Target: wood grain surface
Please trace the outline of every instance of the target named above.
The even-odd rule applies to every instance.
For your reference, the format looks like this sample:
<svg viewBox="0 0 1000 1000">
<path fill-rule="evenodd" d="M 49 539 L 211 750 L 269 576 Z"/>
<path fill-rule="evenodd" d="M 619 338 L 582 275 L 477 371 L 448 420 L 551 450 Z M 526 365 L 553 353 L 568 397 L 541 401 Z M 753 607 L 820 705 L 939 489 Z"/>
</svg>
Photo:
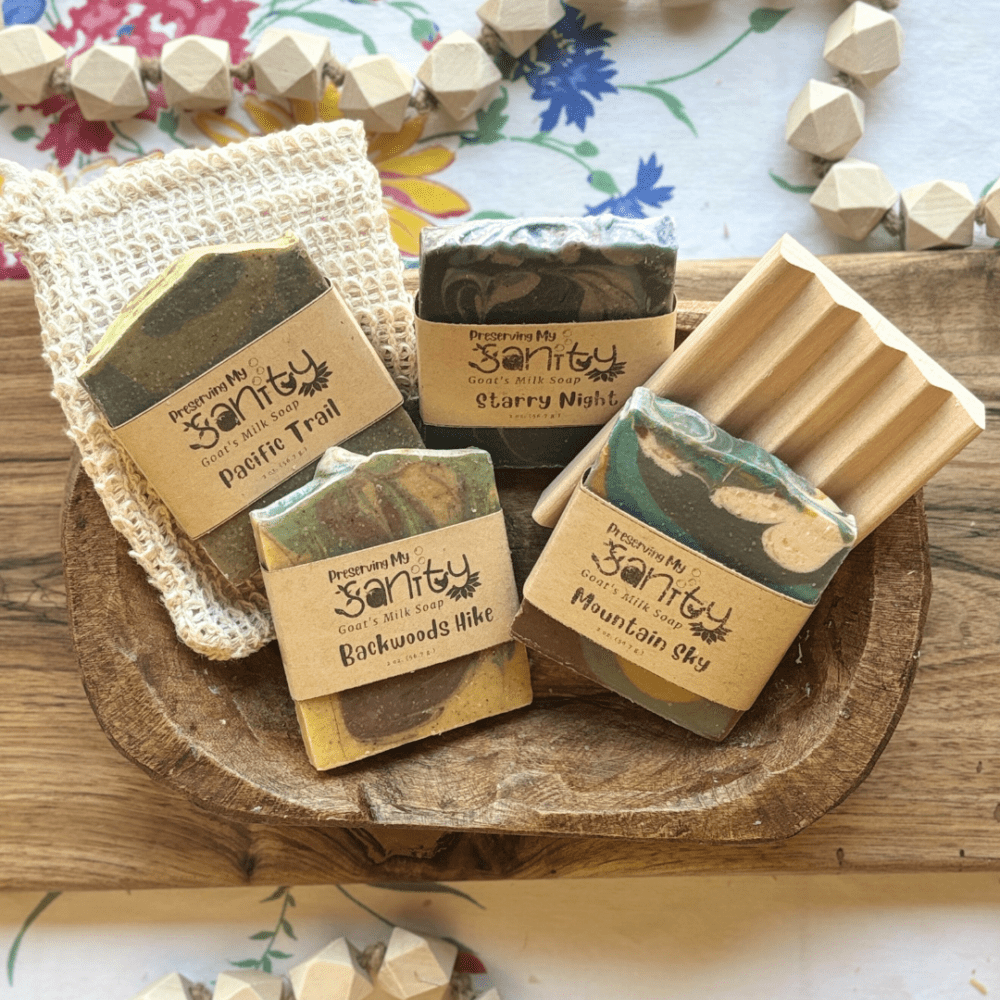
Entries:
<svg viewBox="0 0 1000 1000">
<path fill-rule="evenodd" d="M 801 831 L 848 795 L 868 773 L 894 730 L 909 693 L 931 589 L 923 500 L 913 496 L 846 560 L 757 701 L 721 745 L 692 735 L 531 650 L 533 705 L 321 774 L 307 762 L 276 643 L 241 661 L 211 662 L 181 644 L 164 609 L 110 523 L 89 479 L 75 468 L 67 491 L 62 534 L 70 623 L 85 688 L 102 727 L 121 752 L 168 786 L 181 791 L 208 810 L 239 820 L 370 827 L 378 837 L 386 828 L 688 840 L 706 843 L 746 843 L 785 838 Z M 548 534 L 531 520 L 544 470 L 505 470 L 498 484 L 519 587 L 535 564 Z"/>
<path fill-rule="evenodd" d="M 838 807 L 791 840 L 750 846 L 397 830 L 393 832 L 246 823 L 214 815 L 151 780 L 114 750 L 96 723 L 82 688 L 69 637 L 59 549 L 59 512 L 71 451 L 39 352 L 37 318 L 27 285 L 0 284 L 2 520 L 0 640 L 0 887 L 28 889 L 200 886 L 397 880 L 609 876 L 674 873 L 1000 870 L 1000 324 L 1000 256 L 992 252 L 960 251 L 938 254 L 881 254 L 826 258 L 836 271 L 988 404 L 988 429 L 925 489 L 934 585 L 921 655 L 908 706 L 891 741 L 866 781 Z M 678 291 L 682 298 L 718 301 L 747 270 L 752 261 L 682 263 Z"/>
</svg>

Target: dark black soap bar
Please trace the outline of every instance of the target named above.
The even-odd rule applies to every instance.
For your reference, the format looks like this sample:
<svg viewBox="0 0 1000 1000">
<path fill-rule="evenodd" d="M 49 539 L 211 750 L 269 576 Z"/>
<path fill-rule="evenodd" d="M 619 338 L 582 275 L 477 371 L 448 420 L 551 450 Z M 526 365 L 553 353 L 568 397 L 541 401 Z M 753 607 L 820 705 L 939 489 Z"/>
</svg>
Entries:
<svg viewBox="0 0 1000 1000">
<path fill-rule="evenodd" d="M 664 315 L 672 312 L 677 248 L 673 223 L 669 217 L 636 220 L 602 215 L 576 219 L 475 220 L 453 226 L 425 228 L 421 233 L 420 319 L 435 322 L 469 324 L 561 323 L 637 319 Z M 429 448 L 480 447 L 490 452 L 496 467 L 563 467 L 597 431 L 599 423 L 576 426 L 544 427 L 446 427 L 425 425 L 425 439 Z"/>
</svg>

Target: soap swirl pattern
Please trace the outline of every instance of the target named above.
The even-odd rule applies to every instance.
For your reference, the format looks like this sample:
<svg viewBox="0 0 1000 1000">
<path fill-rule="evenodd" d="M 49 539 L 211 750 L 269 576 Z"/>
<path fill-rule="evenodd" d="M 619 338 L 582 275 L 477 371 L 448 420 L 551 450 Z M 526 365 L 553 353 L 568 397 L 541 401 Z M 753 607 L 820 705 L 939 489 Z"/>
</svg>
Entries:
<svg viewBox="0 0 1000 1000">
<path fill-rule="evenodd" d="M 701 414 L 638 388 L 623 410 L 600 459 L 588 478 L 587 486 L 614 504 L 667 535 L 766 586 L 806 603 L 815 603 L 856 539 L 855 519 L 841 511 L 830 499 L 774 456 L 750 442 L 735 438 L 705 419 Z"/>
</svg>

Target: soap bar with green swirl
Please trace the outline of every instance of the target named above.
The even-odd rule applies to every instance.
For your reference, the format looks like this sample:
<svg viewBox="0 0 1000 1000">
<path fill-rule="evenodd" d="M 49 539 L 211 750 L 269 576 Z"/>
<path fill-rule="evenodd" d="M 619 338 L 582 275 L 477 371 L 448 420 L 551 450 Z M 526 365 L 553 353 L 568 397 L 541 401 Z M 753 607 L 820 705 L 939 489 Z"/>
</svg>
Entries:
<svg viewBox="0 0 1000 1000">
<path fill-rule="evenodd" d="M 748 705 L 704 697 L 684 685 L 718 684 L 717 668 L 763 675 L 750 700 L 773 669 L 856 539 L 855 520 L 775 457 L 750 442 L 734 438 L 695 412 L 639 388 L 634 392 L 582 487 L 600 501 L 589 500 L 598 529 L 574 541 L 581 561 L 562 605 L 529 579 L 512 632 L 521 641 L 663 717 L 713 740 L 725 738 Z M 747 620 L 758 601 L 779 617 L 791 612 L 791 633 L 773 653 L 771 664 L 753 662 L 758 642 L 746 643 L 745 631 L 767 638 L 772 622 Z M 595 629 L 587 638 L 553 616 L 552 612 Z M 544 578 L 546 556 L 554 559 L 555 535 L 535 568 Z M 545 612 L 527 596 L 533 592 L 546 604 Z"/>
<path fill-rule="evenodd" d="M 91 352 L 78 377 L 113 429 L 134 419 L 327 293 L 329 283 L 294 235 L 290 234 L 271 242 L 206 246 L 181 255 L 128 303 Z M 198 537 L 198 542 L 219 569 L 237 584 L 258 574 L 259 566 L 247 508 Z M 400 407 L 341 443 L 363 453 L 395 447 L 420 447 L 422 442 L 412 421 Z M 311 480 L 317 459 L 254 500 L 253 506 L 263 506 Z M 295 415 L 318 409 L 326 394 L 319 391 L 309 398 L 296 393 L 289 398 L 300 403 Z M 245 437 L 254 432 L 254 422 L 249 418 L 231 428 Z M 198 419 L 189 411 L 184 419 Z"/>
<path fill-rule="evenodd" d="M 639 345 L 616 354 L 611 343 L 593 353 L 589 344 L 560 343 L 568 324 L 665 317 L 673 313 L 677 245 L 671 218 L 632 219 L 600 214 L 586 218 L 479 220 L 422 230 L 418 320 L 456 325 L 451 353 L 465 375 L 460 381 L 474 386 L 476 404 L 484 414 L 497 417 L 497 426 L 444 426 L 425 415 L 424 436 L 430 448 L 477 446 L 489 451 L 497 467 L 559 467 L 566 464 L 595 433 L 602 420 L 597 407 L 608 406 L 611 417 L 632 390 L 668 356 L 673 347 L 673 329 L 639 338 Z M 491 332 L 470 343 L 462 325 L 518 325 L 524 329 L 500 342 Z M 522 414 L 533 405 L 541 410 L 533 427 L 508 425 L 512 412 Z M 575 422 L 556 425 L 552 414 L 562 406 Z M 418 322 L 418 361 L 424 338 Z"/>
<path fill-rule="evenodd" d="M 363 550 L 486 517 L 501 510 L 489 455 L 478 449 L 451 451 L 391 450 L 365 457 L 334 447 L 325 454 L 311 483 L 251 515 L 269 592 L 277 571 L 359 552 L 356 564 L 367 573 L 376 564 Z M 331 694 L 296 700 L 296 710 L 309 759 L 319 769 L 328 769 L 526 705 L 532 698 L 527 652 L 521 643 L 506 641 L 483 650 Z M 351 565 L 343 575 L 343 593 L 366 595 L 371 616 L 354 619 L 360 631 L 349 632 L 347 616 L 336 619 L 342 625 L 327 638 L 330 672 L 341 672 L 365 642 L 375 651 L 380 644 L 379 623 L 393 617 L 383 588 L 364 582 Z M 470 602 L 445 601 L 449 620 Z M 428 617 L 409 619 L 411 630 L 427 629 Z"/>
</svg>

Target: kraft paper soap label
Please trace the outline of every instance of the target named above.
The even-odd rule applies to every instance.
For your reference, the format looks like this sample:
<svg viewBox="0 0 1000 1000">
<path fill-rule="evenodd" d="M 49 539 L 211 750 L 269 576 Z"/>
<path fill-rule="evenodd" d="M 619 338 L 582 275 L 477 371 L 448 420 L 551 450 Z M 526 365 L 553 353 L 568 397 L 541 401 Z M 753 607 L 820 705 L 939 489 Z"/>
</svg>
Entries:
<svg viewBox="0 0 1000 1000">
<path fill-rule="evenodd" d="M 510 625 L 519 605 L 502 511 L 431 531 L 315 562 L 263 572 L 291 695 L 297 701 L 331 694 L 454 659 L 510 640 Z"/>
<path fill-rule="evenodd" d="M 736 710 L 748 710 L 815 607 L 777 593 L 658 532 L 581 486 L 576 490 L 524 588 L 524 598 L 551 617 L 608 650 L 697 695 Z"/>
<path fill-rule="evenodd" d="M 656 317 L 615 321 L 508 325 L 466 325 L 416 320 L 421 417 L 433 426 L 527 428 L 600 425 L 615 415 L 635 387 L 643 383 L 674 350 L 676 312 Z"/>
<path fill-rule="evenodd" d="M 185 530 L 195 538 L 215 528 L 320 456 L 327 448 L 353 436 L 402 404 L 401 394 L 336 290 L 332 287 L 289 318 L 135 418 L 111 429 Z"/>
</svg>

